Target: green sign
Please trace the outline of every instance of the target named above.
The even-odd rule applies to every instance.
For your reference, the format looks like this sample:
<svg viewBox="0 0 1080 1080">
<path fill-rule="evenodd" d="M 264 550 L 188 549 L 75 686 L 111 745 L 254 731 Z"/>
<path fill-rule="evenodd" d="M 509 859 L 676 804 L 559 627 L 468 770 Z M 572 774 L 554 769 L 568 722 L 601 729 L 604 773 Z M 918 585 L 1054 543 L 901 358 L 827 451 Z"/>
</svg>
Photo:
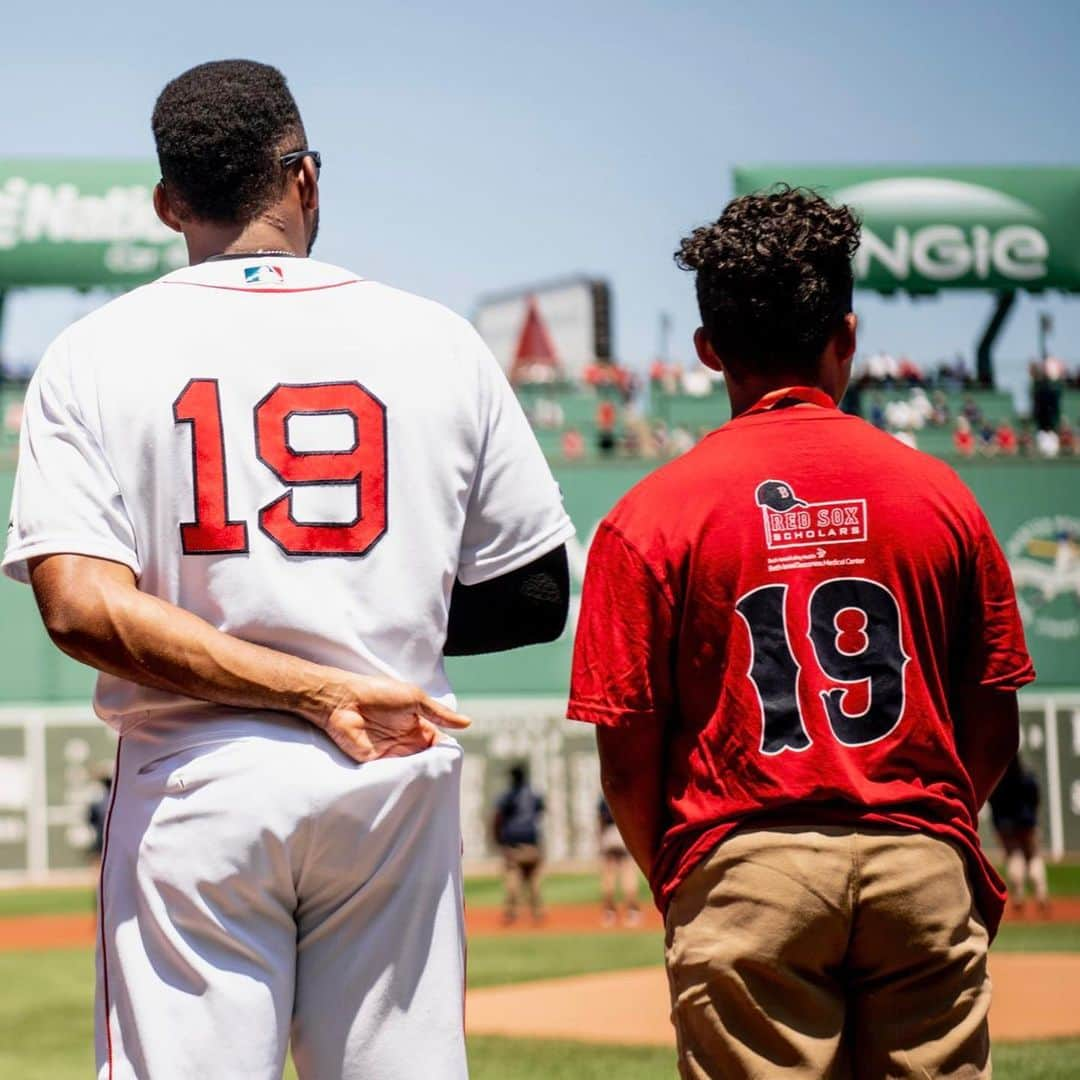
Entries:
<svg viewBox="0 0 1080 1080">
<path fill-rule="evenodd" d="M 30 286 L 113 287 L 128 288 L 150 280 L 187 262 L 184 241 L 158 221 L 152 205 L 152 190 L 158 178 L 157 166 L 149 161 L 123 161 L 46 159 L 36 160 L 0 159 L 0 290 Z"/>
<path fill-rule="evenodd" d="M 734 184 L 736 195 L 765 190 L 780 182 L 816 189 L 832 201 L 851 205 L 863 220 L 862 241 L 855 262 L 858 285 L 877 291 L 935 292 L 944 289 L 1034 290 L 1053 289 L 1080 292 L 1080 167 L 861 167 L 841 168 L 788 165 L 736 167 Z"/>
</svg>

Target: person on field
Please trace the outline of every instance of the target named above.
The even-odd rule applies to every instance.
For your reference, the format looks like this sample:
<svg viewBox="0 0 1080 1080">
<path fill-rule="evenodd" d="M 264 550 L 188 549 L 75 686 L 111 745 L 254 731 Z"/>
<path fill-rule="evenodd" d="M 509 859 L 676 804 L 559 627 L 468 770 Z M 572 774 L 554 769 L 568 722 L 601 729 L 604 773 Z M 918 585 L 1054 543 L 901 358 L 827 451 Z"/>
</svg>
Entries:
<svg viewBox="0 0 1080 1080">
<path fill-rule="evenodd" d="M 525 766 L 518 764 L 509 770 L 509 787 L 497 798 L 493 819 L 493 836 L 503 858 L 504 890 L 503 922 L 508 925 L 516 922 L 523 892 L 529 905 L 534 922 L 540 922 L 543 918 L 541 883 L 543 855 L 542 849 L 541 818 L 545 810 L 544 798 L 531 788 Z"/>
<path fill-rule="evenodd" d="M 576 640 L 568 716 L 597 725 L 603 790 L 628 847 L 649 879 L 666 921 L 666 956 L 683 1078 L 989 1077 L 987 948 L 1002 914 L 1005 887 L 979 845 L 976 815 L 1018 748 L 1017 689 L 1033 679 L 1008 567 L 983 512 L 951 469 L 836 408 L 848 383 L 856 341 L 852 265 L 860 230 L 853 213 L 806 191 L 785 189 L 740 198 L 681 242 L 677 262 L 695 273 L 702 324 L 694 338 L 703 365 L 724 374 L 733 418 L 687 454 L 639 482 L 602 521 L 590 552 Z"/>
<path fill-rule="evenodd" d="M 614 926 L 618 917 L 618 891 L 621 890 L 622 901 L 625 906 L 625 924 L 634 927 L 640 920 L 640 908 L 638 898 L 638 870 L 621 835 L 606 799 L 602 796 L 598 799 L 597 814 L 598 836 L 601 865 L 600 877 L 603 919 L 604 926 Z"/>
<path fill-rule="evenodd" d="M 1038 779 L 1017 754 L 989 798 L 993 825 L 1006 856 L 1006 872 L 1013 909 L 1021 913 L 1026 907 L 1027 881 L 1031 883 L 1033 893 L 1040 912 L 1045 914 L 1049 908 L 1047 873 L 1039 842 L 1038 819 L 1041 794 Z"/>
<path fill-rule="evenodd" d="M 469 323 L 438 305 L 309 257 L 318 227 L 321 155 L 311 148 L 295 101 L 280 71 L 249 60 L 201 64 L 168 83 L 151 118 L 162 176 L 153 199 L 160 220 L 184 235 L 191 264 L 121 297 L 65 330 L 47 351 L 28 389 L 5 572 L 32 585 L 46 628 L 60 649 L 99 670 L 95 710 L 121 734 L 104 830 L 99 909 L 96 1045 L 98 1080 L 280 1079 L 289 1044 L 301 1080 L 357 1080 L 380 1077 L 464 1080 L 467 1074 L 463 1026 L 464 940 L 459 821 L 461 748 L 447 733 L 469 723 L 455 711 L 443 656 L 503 649 L 559 636 L 568 606 L 565 540 L 574 533 L 550 471 L 505 377 Z"/>
</svg>

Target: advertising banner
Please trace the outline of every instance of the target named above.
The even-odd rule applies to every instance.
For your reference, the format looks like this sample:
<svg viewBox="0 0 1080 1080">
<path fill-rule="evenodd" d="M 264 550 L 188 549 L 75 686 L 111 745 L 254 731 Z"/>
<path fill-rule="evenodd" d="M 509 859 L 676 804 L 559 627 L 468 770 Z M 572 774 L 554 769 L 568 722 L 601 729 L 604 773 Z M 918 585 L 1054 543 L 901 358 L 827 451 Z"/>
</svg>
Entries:
<svg viewBox="0 0 1080 1080">
<path fill-rule="evenodd" d="M 0 289 L 40 286 L 128 288 L 151 280 L 187 262 L 184 241 L 158 221 L 152 206 L 152 190 L 158 178 L 157 165 L 150 161 L 61 159 L 0 159 Z"/>
<path fill-rule="evenodd" d="M 834 202 L 852 206 L 863 219 L 862 242 L 855 261 L 858 286 L 882 292 L 928 293 L 948 289 L 1080 291 L 1080 167 L 824 167 L 781 164 L 735 167 L 734 180 L 735 195 L 767 190 L 779 182 L 814 189 Z"/>
</svg>

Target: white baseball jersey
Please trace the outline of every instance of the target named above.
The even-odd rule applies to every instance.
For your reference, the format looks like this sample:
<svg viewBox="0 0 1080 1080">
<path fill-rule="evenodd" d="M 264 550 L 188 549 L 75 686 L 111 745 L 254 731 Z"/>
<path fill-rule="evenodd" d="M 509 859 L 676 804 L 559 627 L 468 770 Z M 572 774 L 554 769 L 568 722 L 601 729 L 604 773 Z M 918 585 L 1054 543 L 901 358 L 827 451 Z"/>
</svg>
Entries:
<svg viewBox="0 0 1080 1080">
<path fill-rule="evenodd" d="M 113 560 L 133 568 L 141 589 L 189 610 L 228 633 L 322 663 L 410 680 L 437 697 L 450 694 L 441 656 L 454 577 L 470 585 L 512 571 L 560 545 L 574 532 L 552 476 L 507 380 L 470 324 L 439 305 L 309 259 L 261 256 L 216 260 L 176 271 L 101 308 L 64 331 L 48 350 L 28 389 L 4 571 L 22 581 L 33 557 L 65 551 Z M 227 713 L 222 709 L 102 674 L 94 702 L 102 718 L 123 732 L 154 716 Z"/>
</svg>

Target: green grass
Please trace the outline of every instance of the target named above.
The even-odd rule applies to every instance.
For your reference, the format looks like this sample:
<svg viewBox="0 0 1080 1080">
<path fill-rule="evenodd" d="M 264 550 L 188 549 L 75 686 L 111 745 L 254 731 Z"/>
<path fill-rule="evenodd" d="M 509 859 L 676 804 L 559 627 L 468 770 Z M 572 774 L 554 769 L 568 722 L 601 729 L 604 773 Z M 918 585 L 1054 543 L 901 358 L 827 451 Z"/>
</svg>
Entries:
<svg viewBox="0 0 1080 1080">
<path fill-rule="evenodd" d="M 63 1080 L 88 1077 L 93 1073 L 93 1009 L 94 963 L 92 950 L 79 948 L 36 952 L 0 952 L 0 1029 L 4 1034 L 0 1041 L 0 1076 L 31 1080 Z"/>
<path fill-rule="evenodd" d="M 598 874 L 564 873 L 547 875 L 543 879 L 542 891 L 545 903 L 549 905 L 599 903 L 601 898 Z M 465 904 L 479 907 L 496 907 L 502 905 L 503 893 L 502 879 L 497 876 L 479 876 L 465 878 Z M 638 890 L 643 898 L 647 893 L 643 886 Z"/>
<path fill-rule="evenodd" d="M 87 886 L 44 888 L 21 888 L 0 890 L 0 918 L 37 914 L 91 913 L 95 910 L 94 889 Z"/>
<path fill-rule="evenodd" d="M 33 914 L 58 914 L 92 912 L 94 908 L 94 892 L 90 886 L 62 886 L 64 887 L 0 889 L 0 918 Z M 597 874 L 565 873 L 545 876 L 543 888 L 545 902 L 550 905 L 600 903 L 599 881 Z M 497 876 L 468 877 L 465 882 L 465 896 L 467 904 L 477 907 L 498 907 L 502 904 L 503 888 L 501 879 Z M 647 895 L 643 885 L 640 891 L 642 898 Z"/>
<path fill-rule="evenodd" d="M 477 1036 L 469 1041 L 470 1077 L 475 1080 L 589 1080 L 671 1080 L 676 1076 L 674 1049 L 644 1047 L 602 1047 L 572 1042 L 509 1039 Z"/>
<path fill-rule="evenodd" d="M 43 952 L 0 952 L 0 1076 L 29 1080 L 82 1080 L 92 1072 L 92 1018 L 93 962 L 91 949 L 68 949 Z M 478 1037 L 469 1041 L 472 1080 L 605 1080 L 615 1074 L 622 1080 L 671 1080 L 675 1072 L 670 1049 L 602 1047 L 579 1043 Z M 487 985 L 487 979 L 511 973 L 524 978 L 520 955 L 527 939 L 534 950 L 547 951 L 547 942 L 554 941 L 549 959 L 528 968 L 534 978 L 566 965 L 574 945 L 579 962 L 572 970 L 602 970 L 621 954 L 625 966 L 635 962 L 632 950 L 642 949 L 637 960 L 651 962 L 644 950 L 659 947 L 655 935 L 610 933 L 605 935 L 554 935 L 542 938 L 513 935 L 487 938 L 471 947 L 471 985 Z M 1073 1080 L 1080 1060 L 1080 1039 L 995 1045 L 995 1075 L 1002 1080 Z M 508 959 L 495 956 L 498 945 L 505 945 Z M 286 1069 L 287 1080 L 295 1080 L 295 1071 Z"/>
<path fill-rule="evenodd" d="M 1015 1043 L 996 1043 L 993 1048 L 994 1077 L 998 1080 L 1075 1080 L 1080 1070 L 1080 1039 Z"/>
<path fill-rule="evenodd" d="M 94 911 L 93 889 L 85 886 L 68 887 L 0 889 L 0 918 L 27 914 L 44 913 L 55 914 Z M 599 903 L 600 897 L 598 875 L 590 873 L 561 873 L 544 877 L 544 899 L 549 905 Z M 498 907 L 502 901 L 502 882 L 498 876 L 467 877 L 465 884 L 466 903 L 477 907 Z M 1080 896 L 1080 863 L 1048 865 L 1051 896 Z M 646 890 L 642 887 L 640 894 L 646 896 Z"/>
<path fill-rule="evenodd" d="M 991 954 L 998 952 L 1065 952 L 1080 951 L 1080 923 L 1005 923 L 1001 927 L 991 950 Z"/>
<path fill-rule="evenodd" d="M 663 936 L 659 933 L 610 931 L 602 934 L 566 934 L 478 936 L 470 939 L 468 950 L 468 987 L 475 988 L 595 972 L 645 967 L 663 964 Z"/>
</svg>

